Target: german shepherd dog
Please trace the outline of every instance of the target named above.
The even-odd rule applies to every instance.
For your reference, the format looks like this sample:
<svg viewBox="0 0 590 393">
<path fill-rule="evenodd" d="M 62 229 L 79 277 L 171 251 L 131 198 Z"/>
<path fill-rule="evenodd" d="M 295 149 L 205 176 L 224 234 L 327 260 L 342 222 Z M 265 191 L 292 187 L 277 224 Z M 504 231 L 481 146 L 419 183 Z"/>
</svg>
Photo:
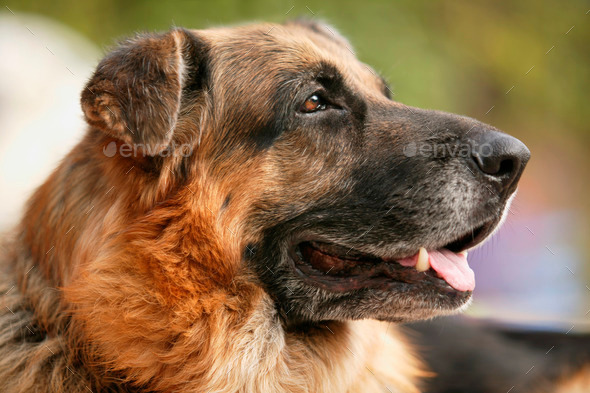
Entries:
<svg viewBox="0 0 590 393">
<path fill-rule="evenodd" d="M 468 305 L 475 282 L 463 252 L 485 240 L 500 223 L 530 154 L 522 142 L 471 118 L 406 106 L 392 100 L 388 86 L 376 72 L 356 59 L 347 41 L 332 28 L 309 20 L 278 24 L 204 30 L 175 29 L 163 34 L 141 34 L 123 43 L 102 60 L 84 90 L 80 102 L 89 127 L 84 137 L 28 202 L 24 218 L 2 252 L 0 331 L 0 391 L 12 392 L 417 392 L 422 378 L 430 375 L 395 324 L 458 312 Z"/>
</svg>

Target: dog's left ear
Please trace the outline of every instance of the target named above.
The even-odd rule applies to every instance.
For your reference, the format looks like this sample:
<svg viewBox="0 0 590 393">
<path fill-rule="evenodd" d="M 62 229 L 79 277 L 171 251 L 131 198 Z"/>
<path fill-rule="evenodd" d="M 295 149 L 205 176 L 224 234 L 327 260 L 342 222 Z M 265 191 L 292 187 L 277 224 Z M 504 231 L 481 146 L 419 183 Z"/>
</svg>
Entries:
<svg viewBox="0 0 590 393">
<path fill-rule="evenodd" d="M 204 72 L 199 69 L 203 63 L 200 58 L 203 53 L 202 43 L 188 31 L 178 29 L 162 34 L 142 34 L 133 39 L 124 42 L 101 61 L 92 77 L 82 92 L 81 103 L 86 120 L 89 124 L 126 143 L 143 146 L 149 155 L 156 155 L 168 147 L 171 141 L 181 106 L 183 92 L 188 84 L 195 88 L 201 83 L 194 80 Z"/>
</svg>

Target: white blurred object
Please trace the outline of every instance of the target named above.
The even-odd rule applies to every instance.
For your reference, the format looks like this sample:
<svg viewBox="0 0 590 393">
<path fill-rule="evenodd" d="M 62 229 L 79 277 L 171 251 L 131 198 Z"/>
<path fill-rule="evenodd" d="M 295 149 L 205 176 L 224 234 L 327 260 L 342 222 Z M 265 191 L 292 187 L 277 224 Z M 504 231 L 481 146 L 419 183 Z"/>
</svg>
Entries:
<svg viewBox="0 0 590 393">
<path fill-rule="evenodd" d="M 496 319 L 494 320 L 530 328 L 580 332 L 590 332 L 589 309 L 590 291 L 584 278 L 585 258 L 582 250 L 576 242 L 576 236 L 582 225 L 579 218 L 584 216 L 581 211 L 545 211 L 532 214 L 509 214 L 505 224 L 492 239 L 481 247 L 469 253 L 469 262 L 475 272 L 477 284 L 474 294 L 474 302 L 469 311 L 470 315 Z"/>
<path fill-rule="evenodd" d="M 85 129 L 79 102 L 80 93 L 85 83 L 90 76 L 101 54 L 96 46 L 74 31 L 52 20 L 42 17 L 26 14 L 0 13 L 0 230 L 18 221 L 23 204 L 34 189 L 40 185 L 62 158 L 81 137 Z"/>
</svg>

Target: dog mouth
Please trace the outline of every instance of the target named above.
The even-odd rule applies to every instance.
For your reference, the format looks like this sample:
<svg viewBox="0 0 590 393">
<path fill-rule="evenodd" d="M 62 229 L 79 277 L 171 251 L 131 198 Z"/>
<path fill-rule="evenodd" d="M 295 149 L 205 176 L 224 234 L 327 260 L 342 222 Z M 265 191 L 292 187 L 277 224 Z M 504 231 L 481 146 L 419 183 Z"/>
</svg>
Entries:
<svg viewBox="0 0 590 393">
<path fill-rule="evenodd" d="M 429 250 L 421 246 L 413 255 L 398 257 L 381 257 L 336 244 L 313 240 L 308 240 L 298 243 L 294 248 L 292 254 L 296 269 L 306 280 L 319 287 L 336 292 L 343 292 L 361 289 L 379 289 L 386 290 L 403 284 L 426 287 L 448 295 L 470 296 L 475 286 L 474 274 L 467 262 L 467 250 L 482 242 L 492 231 L 496 223 L 495 219 L 467 232 L 440 248 Z"/>
</svg>

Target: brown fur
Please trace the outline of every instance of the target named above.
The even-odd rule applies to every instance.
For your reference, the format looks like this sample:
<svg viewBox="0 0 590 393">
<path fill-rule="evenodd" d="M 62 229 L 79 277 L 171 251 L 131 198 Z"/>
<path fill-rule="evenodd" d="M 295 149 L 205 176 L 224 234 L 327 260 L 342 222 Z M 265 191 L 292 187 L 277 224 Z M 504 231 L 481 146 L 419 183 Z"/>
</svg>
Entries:
<svg viewBox="0 0 590 393">
<path fill-rule="evenodd" d="M 555 391 L 557 393 L 581 393 L 588 392 L 590 385 L 590 368 L 586 366 L 580 370 L 573 375 L 564 378 L 558 382 Z"/>
<path fill-rule="evenodd" d="M 259 235 L 246 221 L 262 192 L 285 193 L 271 180 L 281 153 L 264 159 L 237 143 L 224 146 L 231 132 L 247 122 L 252 126 L 265 121 L 265 102 L 272 88 L 258 75 L 239 75 L 239 62 L 262 62 L 261 52 L 274 44 L 262 38 L 246 58 L 232 59 L 228 47 L 245 44 L 273 26 L 200 32 L 174 31 L 160 36 L 141 36 L 124 44 L 103 61 L 82 95 L 83 108 L 90 127 L 85 137 L 30 199 L 22 222 L 2 252 L 0 328 L 0 390 L 8 392 L 131 392 L 135 391 L 188 392 L 358 392 L 387 391 L 416 392 L 415 379 L 425 374 L 392 325 L 371 321 L 332 322 L 303 331 L 291 331 L 281 324 L 272 300 L 241 262 L 243 247 Z M 201 55 L 190 34 L 205 42 L 211 53 L 214 90 L 184 95 L 189 76 L 202 71 L 193 60 Z M 338 63 L 370 95 L 383 88 L 370 72 L 348 62 L 352 55 L 341 45 L 320 36 L 313 38 L 331 48 Z M 274 26 L 282 46 L 287 41 L 311 60 L 322 56 L 316 43 L 301 37 L 308 28 Z M 118 146 L 123 142 L 143 145 L 147 156 L 105 158 L 104 149 L 112 143 Z M 335 173 L 315 190 L 292 190 L 291 198 L 301 200 L 329 191 L 329 183 L 342 181 L 343 174 Z M 227 117 L 234 93 L 252 97 L 246 109 L 258 115 L 247 119 L 241 111 Z M 172 149 L 167 156 L 157 156 L 173 142 L 195 147 L 190 159 Z M 294 166 L 309 169 L 305 162 Z M 230 204 L 223 204 L 231 193 Z M 213 108 L 211 102 L 224 103 Z"/>
</svg>

